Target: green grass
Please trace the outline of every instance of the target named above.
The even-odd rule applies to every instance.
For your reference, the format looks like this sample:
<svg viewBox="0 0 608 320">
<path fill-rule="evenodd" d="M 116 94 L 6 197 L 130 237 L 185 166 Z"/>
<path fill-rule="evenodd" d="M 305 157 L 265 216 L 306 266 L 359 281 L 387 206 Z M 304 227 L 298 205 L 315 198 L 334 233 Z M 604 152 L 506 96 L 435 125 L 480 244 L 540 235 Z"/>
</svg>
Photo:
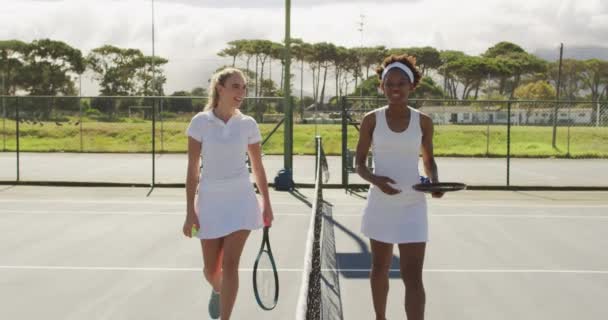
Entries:
<svg viewBox="0 0 608 320">
<path fill-rule="evenodd" d="M 489 140 L 488 142 L 487 126 L 439 125 L 435 127 L 434 145 L 436 156 L 505 156 L 507 151 L 507 129 L 505 125 L 489 127 Z M 88 121 L 83 123 L 82 140 L 82 152 L 150 152 L 152 141 L 150 121 L 137 122 L 104 122 Z M 20 124 L 20 150 L 26 152 L 81 152 L 80 126 L 65 124 L 58 126 L 52 122 L 46 122 L 42 125 Z M 516 157 L 568 157 L 568 127 L 558 127 L 556 148 L 551 147 L 552 127 L 543 127 L 520 126 L 511 128 L 511 154 Z M 294 154 L 313 154 L 315 129 L 322 136 L 326 153 L 336 155 L 341 153 L 341 125 L 307 125 L 295 124 L 294 129 Z M 608 128 L 582 127 L 571 127 L 570 132 L 570 157 L 608 158 Z M 186 152 L 186 139 L 185 132 L 188 122 L 180 121 L 163 122 L 162 147 L 163 152 Z M 11 151 L 16 150 L 15 134 L 15 121 L 6 120 L 4 132 L 0 123 L 0 150 Z M 264 146 L 264 153 L 269 154 L 283 154 L 283 126 L 281 126 Z M 354 150 L 358 137 L 358 131 L 350 125 L 348 132 L 348 148 Z M 274 128 L 275 124 L 259 124 L 264 138 Z M 161 150 L 161 125 L 157 122 L 156 139 L 157 152 Z"/>
</svg>

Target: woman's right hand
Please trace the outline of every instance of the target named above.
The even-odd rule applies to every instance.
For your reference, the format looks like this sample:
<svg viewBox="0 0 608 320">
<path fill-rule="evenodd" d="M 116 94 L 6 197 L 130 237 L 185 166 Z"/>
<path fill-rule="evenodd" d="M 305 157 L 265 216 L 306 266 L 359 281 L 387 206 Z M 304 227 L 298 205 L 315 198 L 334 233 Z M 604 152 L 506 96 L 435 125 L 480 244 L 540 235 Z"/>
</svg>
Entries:
<svg viewBox="0 0 608 320">
<path fill-rule="evenodd" d="M 183 227 L 183 231 L 184 235 L 190 238 L 193 236 L 192 233 L 192 227 L 195 226 L 196 230 L 200 230 L 200 225 L 196 213 L 192 212 L 188 212 Z"/>
<path fill-rule="evenodd" d="M 393 195 L 397 194 L 401 192 L 401 190 L 397 189 L 390 185 L 391 184 L 396 184 L 396 182 L 390 178 L 389 177 L 381 176 L 375 176 L 373 179 L 373 184 L 379 188 L 384 193 L 389 195 Z"/>
</svg>

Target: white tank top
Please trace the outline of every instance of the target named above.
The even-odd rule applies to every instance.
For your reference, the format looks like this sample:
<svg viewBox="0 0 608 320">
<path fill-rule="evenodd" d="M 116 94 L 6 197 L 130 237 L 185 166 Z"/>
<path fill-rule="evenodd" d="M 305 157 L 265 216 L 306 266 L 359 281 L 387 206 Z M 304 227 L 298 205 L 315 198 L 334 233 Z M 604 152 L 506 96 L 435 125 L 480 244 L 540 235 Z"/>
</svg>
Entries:
<svg viewBox="0 0 608 320">
<path fill-rule="evenodd" d="M 411 186 L 418 183 L 420 178 L 418 167 L 419 156 L 421 147 L 422 132 L 420 124 L 420 112 L 408 106 L 410 113 L 410 117 L 409 124 L 406 130 L 402 132 L 394 132 L 388 126 L 386 116 L 387 106 L 375 110 L 376 125 L 372 137 L 372 147 L 374 166 L 374 174 L 382 176 L 387 176 L 396 182 L 395 188 L 400 189 L 401 193 L 394 195 L 386 195 L 378 188 L 372 185 L 370 189 L 369 202 L 382 201 L 387 201 L 395 205 L 405 205 L 425 201 L 425 197 L 422 193 L 414 191 Z"/>
</svg>

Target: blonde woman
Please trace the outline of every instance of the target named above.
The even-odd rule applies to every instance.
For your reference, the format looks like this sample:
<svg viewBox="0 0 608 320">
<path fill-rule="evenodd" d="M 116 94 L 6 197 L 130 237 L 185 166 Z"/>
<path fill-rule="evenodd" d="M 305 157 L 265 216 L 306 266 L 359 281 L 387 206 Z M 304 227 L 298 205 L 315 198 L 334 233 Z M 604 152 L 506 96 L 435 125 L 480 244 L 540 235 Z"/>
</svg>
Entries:
<svg viewBox="0 0 608 320">
<path fill-rule="evenodd" d="M 273 219 L 273 213 L 270 202 L 266 175 L 261 159 L 261 136 L 256 122 L 252 117 L 242 114 L 239 108 L 246 94 L 247 86 L 246 78 L 240 70 L 233 68 L 226 68 L 213 75 L 209 89 L 209 101 L 204 111 L 194 116 L 187 130 L 188 140 L 188 163 L 186 183 L 187 203 L 187 213 L 182 232 L 189 237 L 195 236 L 201 240 L 202 253 L 204 265 L 204 276 L 213 289 L 209 303 L 209 313 L 212 319 L 220 318 L 226 320 L 230 318 L 236 299 L 239 281 L 238 270 L 240 257 L 251 230 L 260 229 L 264 224 L 270 225 Z M 248 152 L 258 189 L 262 197 L 262 207 L 258 203 L 245 161 Z M 203 172 L 200 172 L 200 160 L 202 154 Z M 193 226 L 198 230 L 194 235 L 191 231 Z"/>
</svg>

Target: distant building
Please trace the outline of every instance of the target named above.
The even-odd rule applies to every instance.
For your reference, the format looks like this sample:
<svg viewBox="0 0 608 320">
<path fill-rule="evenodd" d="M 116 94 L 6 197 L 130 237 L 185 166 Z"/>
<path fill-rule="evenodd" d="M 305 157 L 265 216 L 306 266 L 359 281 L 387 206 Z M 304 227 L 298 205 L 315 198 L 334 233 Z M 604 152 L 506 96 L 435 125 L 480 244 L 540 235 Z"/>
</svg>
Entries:
<svg viewBox="0 0 608 320">
<path fill-rule="evenodd" d="M 423 106 L 420 110 L 425 113 L 430 115 L 435 124 L 507 124 L 508 120 L 508 113 L 506 107 L 501 108 L 493 107 L 457 106 Z M 531 108 L 513 107 L 511 110 L 511 123 L 514 125 L 551 125 L 553 121 L 554 108 Z M 564 124 L 585 125 L 592 124 L 594 110 L 591 108 L 573 107 L 570 108 L 560 107 L 557 114 L 557 120 L 558 124 Z"/>
</svg>

